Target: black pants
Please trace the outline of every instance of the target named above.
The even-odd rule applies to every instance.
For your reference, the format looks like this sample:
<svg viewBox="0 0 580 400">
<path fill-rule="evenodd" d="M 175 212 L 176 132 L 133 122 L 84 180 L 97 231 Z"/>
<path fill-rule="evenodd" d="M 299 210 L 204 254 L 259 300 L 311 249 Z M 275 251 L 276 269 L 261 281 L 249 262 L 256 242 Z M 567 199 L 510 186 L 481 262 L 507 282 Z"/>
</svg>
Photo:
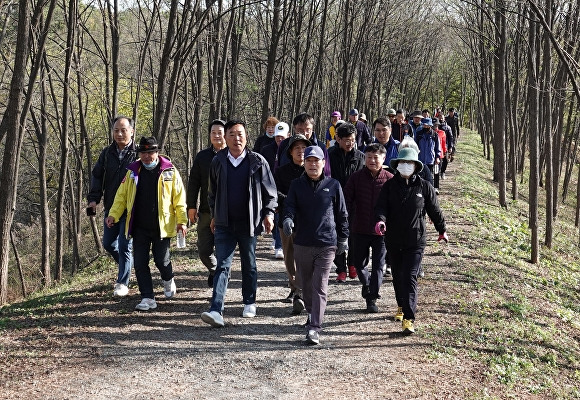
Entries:
<svg viewBox="0 0 580 400">
<path fill-rule="evenodd" d="M 402 307 L 404 315 L 404 319 L 415 321 L 415 314 L 417 306 L 418 290 L 417 279 L 419 272 L 424 250 L 422 247 L 418 248 L 399 249 L 389 247 L 388 250 L 392 273 L 394 289 L 398 307 Z"/>
<path fill-rule="evenodd" d="M 358 277 L 363 286 L 367 286 L 369 289 L 367 299 L 376 299 L 380 297 L 379 292 L 383 278 L 383 265 L 386 253 L 384 240 L 383 236 L 352 233 L 350 237 L 352 238 L 352 249 L 351 251 L 353 264 L 357 270 Z M 369 258 L 369 248 L 372 248 L 372 268 L 370 272 L 367 270 L 367 266 Z"/>
</svg>

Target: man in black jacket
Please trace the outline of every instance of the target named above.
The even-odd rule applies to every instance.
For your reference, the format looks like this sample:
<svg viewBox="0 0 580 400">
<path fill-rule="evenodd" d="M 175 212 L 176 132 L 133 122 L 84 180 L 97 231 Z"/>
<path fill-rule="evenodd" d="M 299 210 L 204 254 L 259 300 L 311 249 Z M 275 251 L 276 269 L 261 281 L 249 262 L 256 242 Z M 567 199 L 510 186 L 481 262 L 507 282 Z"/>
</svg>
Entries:
<svg viewBox="0 0 580 400">
<path fill-rule="evenodd" d="M 336 144 L 328 150 L 328 155 L 332 178 L 336 179 L 340 184 L 342 189 L 344 188 L 350 176 L 355 172 L 363 168 L 365 164 L 365 158 L 363 153 L 355 148 L 357 131 L 354 125 L 350 123 L 344 123 L 339 126 L 336 131 Z M 357 279 L 357 272 L 349 257 L 344 253 L 335 258 L 337 276 L 336 280 L 339 284 L 346 282 L 347 270 L 348 263 L 348 277 L 352 279 Z"/>
<path fill-rule="evenodd" d="M 124 116 L 118 116 L 113 122 L 112 128 L 113 142 L 101 152 L 99 158 L 92 171 L 90 190 L 87 196 L 88 204 L 87 213 L 95 215 L 96 211 L 96 206 L 103 197 L 104 211 L 104 219 L 106 219 L 115 197 L 116 192 L 127 171 L 127 166 L 136 159 L 136 154 L 134 140 L 134 123 L 132 119 Z M 103 240 L 103 247 L 114 259 L 118 266 L 118 276 L 114 288 L 113 295 L 121 297 L 128 295 L 128 286 L 133 262 L 132 249 L 132 240 L 127 238 L 124 233 L 126 213 L 121 218 L 118 223 L 110 228 L 104 223 Z"/>
<path fill-rule="evenodd" d="M 210 228 L 211 216 L 207 198 L 208 188 L 209 167 L 216 153 L 226 147 L 224 133 L 225 121 L 217 119 L 210 123 L 210 139 L 211 145 L 197 154 L 195 158 L 190 172 L 187 193 L 187 197 L 188 217 L 191 223 L 197 223 L 197 244 L 200 259 L 209 272 L 207 281 L 208 287 L 213 287 L 213 275 L 214 277 L 217 262 L 214 253 L 214 236 Z M 198 205 L 198 196 L 199 198 L 199 208 Z"/>
</svg>

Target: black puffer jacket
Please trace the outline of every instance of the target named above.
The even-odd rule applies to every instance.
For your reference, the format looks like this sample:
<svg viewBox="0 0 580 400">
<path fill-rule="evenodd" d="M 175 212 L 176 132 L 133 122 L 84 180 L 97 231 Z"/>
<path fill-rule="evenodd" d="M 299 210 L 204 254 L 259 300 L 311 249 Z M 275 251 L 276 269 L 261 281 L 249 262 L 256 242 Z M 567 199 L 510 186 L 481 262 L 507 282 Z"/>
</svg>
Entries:
<svg viewBox="0 0 580 400">
<path fill-rule="evenodd" d="M 103 149 L 92 171 L 90 189 L 87 197 L 88 203 L 93 201 L 98 204 L 102 197 L 106 214 L 113 204 L 116 192 L 127 171 L 127 166 L 136 160 L 137 156 L 134 141 L 131 142 L 129 151 L 125 155 L 123 159 L 119 160 L 117 149 L 117 145 L 115 142 Z"/>
<path fill-rule="evenodd" d="M 422 248 L 426 247 L 426 231 L 425 212 L 434 224 L 435 228 L 440 234 L 446 231 L 444 218 L 439 206 L 434 187 L 415 174 L 407 181 L 397 172 L 393 178 L 384 183 L 375 206 L 375 212 L 377 219 L 385 222 L 386 226 L 385 241 L 387 248 L 397 249 Z"/>
</svg>

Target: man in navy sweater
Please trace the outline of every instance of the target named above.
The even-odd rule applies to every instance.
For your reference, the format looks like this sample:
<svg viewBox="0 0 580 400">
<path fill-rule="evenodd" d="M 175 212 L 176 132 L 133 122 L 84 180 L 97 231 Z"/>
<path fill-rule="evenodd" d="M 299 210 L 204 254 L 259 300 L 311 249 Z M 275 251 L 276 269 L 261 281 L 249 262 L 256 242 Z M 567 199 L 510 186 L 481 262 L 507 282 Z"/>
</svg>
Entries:
<svg viewBox="0 0 580 400">
<path fill-rule="evenodd" d="M 227 121 L 225 128 L 227 148 L 218 152 L 212 161 L 210 167 L 208 194 L 208 201 L 212 218 L 210 226 L 214 234 L 217 264 L 214 278 L 210 311 L 201 315 L 202 320 L 214 327 L 224 327 L 223 315 L 224 301 L 229 279 L 231 264 L 236 247 L 239 246 L 242 274 L 243 318 L 253 318 L 256 314 L 257 271 L 255 254 L 256 238 L 264 230 L 267 234 L 272 231 L 274 212 L 277 206 L 277 190 L 267 162 L 261 155 L 246 148 L 247 136 L 244 122 L 237 120 Z"/>
</svg>

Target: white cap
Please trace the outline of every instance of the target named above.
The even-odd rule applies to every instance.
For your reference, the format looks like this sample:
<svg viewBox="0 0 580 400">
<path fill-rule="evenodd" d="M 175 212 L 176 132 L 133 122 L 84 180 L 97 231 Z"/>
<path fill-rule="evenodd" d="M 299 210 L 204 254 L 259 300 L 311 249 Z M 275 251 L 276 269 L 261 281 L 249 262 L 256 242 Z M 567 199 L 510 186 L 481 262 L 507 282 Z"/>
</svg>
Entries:
<svg viewBox="0 0 580 400">
<path fill-rule="evenodd" d="M 290 130 L 288 124 L 284 122 L 281 122 L 277 123 L 274 130 L 275 132 L 275 136 L 282 136 L 287 137 Z"/>
</svg>

